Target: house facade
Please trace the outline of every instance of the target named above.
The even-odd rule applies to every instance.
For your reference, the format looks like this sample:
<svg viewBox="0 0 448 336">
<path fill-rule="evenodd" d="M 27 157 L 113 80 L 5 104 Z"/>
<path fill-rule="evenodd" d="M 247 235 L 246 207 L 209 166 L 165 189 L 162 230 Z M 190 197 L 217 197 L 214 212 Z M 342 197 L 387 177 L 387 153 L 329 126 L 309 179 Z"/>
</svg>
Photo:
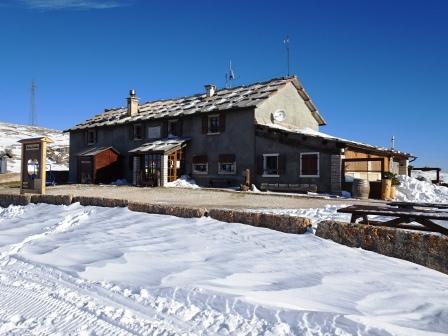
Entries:
<svg viewBox="0 0 448 336">
<path fill-rule="evenodd" d="M 357 173 L 372 178 L 386 171 L 406 172 L 409 154 L 359 143 L 330 136 L 318 131 L 326 123 L 296 77 L 286 77 L 234 88 L 217 90 L 214 85 L 206 85 L 204 93 L 182 98 L 156 101 L 140 104 L 135 92 L 131 89 L 126 107 L 108 110 L 69 129 L 70 135 L 70 182 L 108 183 L 111 179 L 124 178 L 134 185 L 145 186 L 163 185 L 185 174 L 192 176 L 200 186 L 223 187 L 237 186 L 244 181 L 243 173 L 249 168 L 252 183 L 263 189 L 339 193 L 344 188 L 345 178 Z M 110 162 L 116 166 L 115 173 L 104 180 L 95 179 L 93 175 L 96 170 L 86 164 L 85 153 L 106 156 L 103 151 L 112 151 L 119 156 Z M 351 159 L 355 159 L 347 170 L 347 160 Z M 358 168 L 358 172 L 353 171 L 353 162 Z"/>
</svg>

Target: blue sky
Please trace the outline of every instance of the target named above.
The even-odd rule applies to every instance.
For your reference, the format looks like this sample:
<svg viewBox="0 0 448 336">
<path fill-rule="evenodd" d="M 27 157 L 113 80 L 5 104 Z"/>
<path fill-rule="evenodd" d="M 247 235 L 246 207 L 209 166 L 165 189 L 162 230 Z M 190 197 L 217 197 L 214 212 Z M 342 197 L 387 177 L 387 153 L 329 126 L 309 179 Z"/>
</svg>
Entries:
<svg viewBox="0 0 448 336">
<path fill-rule="evenodd" d="M 224 76 L 231 58 L 237 77 L 236 84 L 243 84 L 285 75 L 287 70 L 283 38 L 289 34 L 291 41 L 291 69 L 296 73 L 329 125 L 320 128 L 323 132 L 387 147 L 393 134 L 399 149 L 415 153 L 419 158 L 415 165 L 434 165 L 448 169 L 448 112 L 446 106 L 448 87 L 448 2 L 440 0 L 416 1 L 329 1 L 218 1 L 74 0 L 3 0 L 0 5 L 0 121 L 29 123 L 31 80 L 36 80 L 38 125 L 61 129 L 67 128 L 109 107 L 122 106 L 130 88 L 135 88 L 142 100 L 190 95 L 202 91 L 205 83 L 215 83 L 220 87 L 224 85 Z"/>
</svg>

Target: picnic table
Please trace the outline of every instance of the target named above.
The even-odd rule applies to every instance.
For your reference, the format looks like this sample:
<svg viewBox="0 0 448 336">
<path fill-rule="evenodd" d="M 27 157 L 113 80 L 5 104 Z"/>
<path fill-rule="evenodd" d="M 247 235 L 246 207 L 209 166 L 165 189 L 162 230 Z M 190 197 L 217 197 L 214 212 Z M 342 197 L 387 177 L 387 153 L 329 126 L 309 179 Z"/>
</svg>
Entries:
<svg viewBox="0 0 448 336">
<path fill-rule="evenodd" d="M 362 224 L 369 224 L 392 227 L 422 230 L 427 231 L 439 232 L 448 236 L 448 228 L 445 227 L 433 221 L 435 220 L 448 221 L 448 212 L 443 210 L 435 209 L 416 209 L 413 207 L 399 207 L 387 205 L 381 206 L 353 205 L 345 208 L 338 209 L 338 212 L 351 214 L 351 223 L 356 223 L 357 219 L 362 218 L 363 220 Z M 394 217 L 393 219 L 382 222 L 373 222 L 368 220 L 368 215 L 372 215 Z M 414 225 L 402 225 L 414 222 L 424 225 L 423 227 Z"/>
</svg>

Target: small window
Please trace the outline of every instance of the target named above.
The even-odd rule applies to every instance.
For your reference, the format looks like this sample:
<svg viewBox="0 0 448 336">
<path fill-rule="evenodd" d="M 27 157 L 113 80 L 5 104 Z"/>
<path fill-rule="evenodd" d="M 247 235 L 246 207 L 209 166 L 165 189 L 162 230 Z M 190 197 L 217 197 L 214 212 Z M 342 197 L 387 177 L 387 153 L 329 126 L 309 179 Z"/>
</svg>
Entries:
<svg viewBox="0 0 448 336">
<path fill-rule="evenodd" d="M 319 177 L 319 153 L 315 152 L 316 153 L 301 153 L 300 156 L 300 177 Z"/>
<path fill-rule="evenodd" d="M 207 155 L 200 155 L 196 156 L 193 156 L 193 160 L 192 166 L 193 174 L 208 174 L 208 159 Z"/>
<path fill-rule="evenodd" d="M 87 144 L 90 145 L 95 144 L 96 140 L 96 134 L 95 130 L 88 130 L 87 133 Z"/>
<path fill-rule="evenodd" d="M 193 163 L 193 173 L 196 174 L 207 174 L 208 172 L 208 163 Z"/>
<path fill-rule="evenodd" d="M 219 115 L 210 115 L 212 116 L 208 116 L 208 134 L 215 134 L 220 133 L 220 119 Z"/>
<path fill-rule="evenodd" d="M 179 121 L 177 120 L 169 120 L 168 123 L 168 137 L 171 137 L 180 136 Z"/>
<path fill-rule="evenodd" d="M 142 140 L 143 138 L 143 126 L 140 124 L 134 124 L 134 140 Z"/>
<path fill-rule="evenodd" d="M 224 154 L 219 156 L 218 165 L 218 174 L 227 175 L 237 174 L 236 173 L 236 164 L 235 155 L 233 154 Z"/>
<path fill-rule="evenodd" d="M 149 126 L 147 129 L 147 138 L 150 139 L 159 139 L 161 136 L 161 130 L 160 126 Z"/>
<path fill-rule="evenodd" d="M 279 154 L 264 154 L 263 157 L 263 176 L 272 177 L 278 177 L 279 175 Z"/>
</svg>

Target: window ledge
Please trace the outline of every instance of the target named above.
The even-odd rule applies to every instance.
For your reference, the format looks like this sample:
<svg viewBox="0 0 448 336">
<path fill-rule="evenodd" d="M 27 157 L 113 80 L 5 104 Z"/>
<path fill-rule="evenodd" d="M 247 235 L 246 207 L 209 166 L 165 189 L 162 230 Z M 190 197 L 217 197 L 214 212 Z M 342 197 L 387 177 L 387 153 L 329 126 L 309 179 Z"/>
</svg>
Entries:
<svg viewBox="0 0 448 336">
<path fill-rule="evenodd" d="M 208 172 L 197 172 L 193 171 L 192 174 L 201 175 L 208 175 Z"/>
<path fill-rule="evenodd" d="M 318 178 L 321 176 L 319 175 L 299 175 L 299 177 L 304 178 Z"/>
<path fill-rule="evenodd" d="M 262 177 L 277 177 L 277 178 L 281 176 L 279 175 L 273 175 L 267 174 L 263 174 Z"/>
<path fill-rule="evenodd" d="M 218 175 L 236 175 L 236 172 L 218 172 Z"/>
<path fill-rule="evenodd" d="M 222 133 L 220 132 L 209 133 L 211 132 L 207 133 L 207 135 L 218 135 Z"/>
</svg>

